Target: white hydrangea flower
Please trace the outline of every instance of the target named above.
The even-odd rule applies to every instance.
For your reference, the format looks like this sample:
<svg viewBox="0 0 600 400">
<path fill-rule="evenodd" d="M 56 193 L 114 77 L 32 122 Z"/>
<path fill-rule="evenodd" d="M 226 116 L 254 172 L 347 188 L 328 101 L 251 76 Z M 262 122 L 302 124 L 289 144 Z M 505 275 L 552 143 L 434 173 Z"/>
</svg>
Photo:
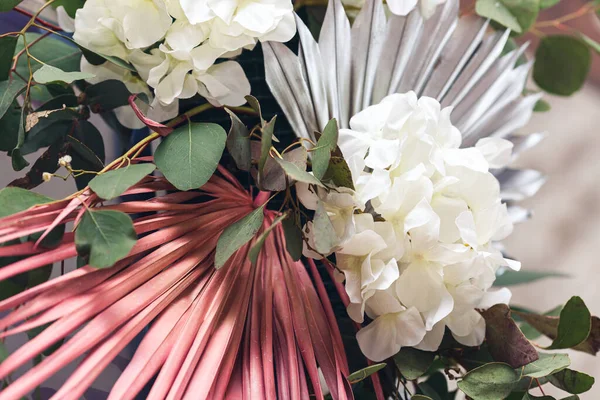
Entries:
<svg viewBox="0 0 600 400">
<path fill-rule="evenodd" d="M 213 47 L 225 49 L 234 52 L 243 48 L 253 48 L 257 41 L 270 41 L 287 42 L 293 37 L 296 31 L 295 20 L 293 14 L 293 6 L 290 0 L 179 0 L 186 18 L 193 24 L 204 23 L 210 23 L 211 31 L 209 42 Z"/>
<path fill-rule="evenodd" d="M 275 41 L 286 42 L 294 36 L 296 27 L 291 0 L 243 0 L 90 0 L 76 13 L 74 39 L 83 46 L 104 55 L 118 57 L 133 64 L 139 75 L 151 88 L 158 108 L 176 109 L 178 100 L 192 97 L 199 93 L 215 106 L 239 106 L 245 103 L 245 96 L 250 95 L 250 84 L 241 66 L 233 61 L 217 62 L 221 58 L 230 58 L 239 55 L 243 49 L 251 49 L 259 41 Z M 116 110 L 117 114 L 130 125 L 136 123 L 125 110 Z"/>
<path fill-rule="evenodd" d="M 127 60 L 131 50 L 146 48 L 163 39 L 172 23 L 172 19 L 163 0 L 88 0 L 83 7 L 76 11 L 74 40 L 93 51 L 96 51 L 105 55 L 114 56 Z"/>
<path fill-rule="evenodd" d="M 340 238 L 343 226 L 354 226 L 352 234 L 344 236 L 335 250 L 337 267 L 345 274 L 345 288 L 350 300 L 348 313 L 356 322 L 363 322 L 365 312 L 373 321 L 361 330 L 357 337 L 362 350 L 372 360 L 379 361 L 393 355 L 403 346 L 416 346 L 428 350 L 437 350 L 447 327 L 459 342 L 469 346 L 481 345 L 485 332 L 485 321 L 475 309 L 509 301 L 509 291 L 489 292 L 499 268 L 520 268 L 518 263 L 504 258 L 501 252 L 494 247 L 494 242 L 505 238 L 512 230 L 512 223 L 505 204 L 501 201 L 499 183 L 489 169 L 504 167 L 511 160 L 512 145 L 503 139 L 489 138 L 480 140 L 475 147 L 461 149 L 462 135 L 450 120 L 451 108 L 442 109 L 438 101 L 427 97 L 418 98 L 414 92 L 391 95 L 355 115 L 350 121 L 350 129 L 340 129 L 339 146 L 352 172 L 355 190 L 344 189 L 348 208 L 342 213 L 326 190 L 319 189 L 315 195 L 306 187 L 298 191 L 308 209 L 317 208 L 311 202 L 322 201 Z M 314 241 L 312 225 L 308 231 L 308 242 Z"/>
</svg>

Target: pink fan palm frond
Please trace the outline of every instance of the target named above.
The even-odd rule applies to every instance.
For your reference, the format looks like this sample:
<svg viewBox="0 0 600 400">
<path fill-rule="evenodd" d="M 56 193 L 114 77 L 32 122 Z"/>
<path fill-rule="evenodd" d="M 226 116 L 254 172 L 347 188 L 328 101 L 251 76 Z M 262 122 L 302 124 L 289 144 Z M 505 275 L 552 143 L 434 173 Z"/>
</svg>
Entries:
<svg viewBox="0 0 600 400">
<path fill-rule="evenodd" d="M 155 377 L 148 399 L 217 399 L 221 398 L 288 399 L 323 398 L 319 368 L 334 399 L 352 399 L 347 360 L 333 311 L 317 269 L 292 260 L 286 251 L 283 231 L 279 224 L 266 239 L 256 263 L 248 261 L 248 253 L 256 238 L 240 248 L 220 270 L 214 268 L 214 254 L 218 238 L 226 227 L 248 215 L 263 201 L 261 195 L 255 200 L 230 174 L 220 168 L 221 176 L 216 175 L 197 192 L 174 192 L 146 201 L 128 200 L 127 195 L 175 189 L 163 178 L 149 176 L 127 191 L 123 204 L 103 206 L 97 196 L 89 190 L 69 199 L 38 206 L 0 220 L 0 244 L 41 231 L 48 232 L 57 225 L 79 220 L 86 209 L 116 210 L 131 214 L 154 212 L 133 220 L 139 239 L 127 257 L 110 268 L 100 269 L 84 266 L 0 302 L 2 338 L 49 324 L 42 332 L 12 353 L 0 366 L 0 379 L 5 378 L 60 340 L 67 339 L 59 348 L 0 392 L 0 400 L 19 399 L 66 366 L 83 356 L 75 371 L 54 395 L 52 399 L 79 399 L 111 361 L 145 328 L 149 328 L 133 357 L 112 388 L 108 399 L 133 399 Z M 57 248 L 44 250 L 29 242 L 0 247 L 0 257 L 17 256 L 26 257 L 0 269 L 0 280 L 77 256 L 73 233 L 66 233 Z M 272 225 L 278 214 L 265 208 L 265 218 L 259 234 Z M 202 202 L 188 202 L 199 197 L 210 199 Z"/>
</svg>

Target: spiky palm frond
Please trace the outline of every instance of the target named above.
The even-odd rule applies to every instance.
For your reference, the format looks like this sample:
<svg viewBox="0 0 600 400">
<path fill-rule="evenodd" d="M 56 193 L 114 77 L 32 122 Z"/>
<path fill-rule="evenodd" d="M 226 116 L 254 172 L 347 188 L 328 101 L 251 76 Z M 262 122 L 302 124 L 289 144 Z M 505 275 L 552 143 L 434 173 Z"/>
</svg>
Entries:
<svg viewBox="0 0 600 400">
<path fill-rule="evenodd" d="M 283 232 L 279 224 L 267 238 L 255 265 L 248 260 L 248 253 L 257 238 L 240 248 L 220 270 L 214 269 L 214 254 L 217 240 L 225 228 L 252 212 L 265 199 L 264 195 L 255 199 L 222 168 L 222 177 L 214 176 L 200 191 L 171 193 L 146 201 L 134 201 L 128 195 L 174 190 L 163 178 L 149 176 L 128 191 L 122 204 L 102 206 L 98 197 L 89 190 L 73 198 L 32 208 L 0 220 L 0 244 L 36 232 L 49 231 L 55 226 L 78 221 L 86 209 L 117 210 L 132 215 L 151 212 L 150 216 L 134 217 L 134 227 L 140 238 L 127 257 L 109 269 L 80 268 L 0 302 L 0 311 L 9 312 L 0 320 L 1 338 L 49 324 L 42 332 L 12 353 L 0 366 L 0 377 L 5 378 L 60 340 L 66 339 L 60 347 L 0 392 L 1 400 L 19 399 L 69 364 L 84 357 L 52 399 L 79 399 L 106 367 L 145 327 L 149 328 L 133 357 L 108 395 L 108 399 L 132 399 L 154 378 L 148 399 L 280 398 L 287 399 L 323 398 L 319 368 L 335 400 L 353 398 L 348 379 L 348 366 L 338 327 L 321 279 L 313 264 L 308 270 L 302 262 L 294 262 L 286 252 Z M 19 255 L 22 259 L 0 269 L 0 280 L 78 255 L 73 234 L 68 232 L 56 249 L 44 250 L 30 242 L 0 247 L 0 257 Z M 261 233 L 269 228 L 277 214 L 266 209 Z"/>
</svg>

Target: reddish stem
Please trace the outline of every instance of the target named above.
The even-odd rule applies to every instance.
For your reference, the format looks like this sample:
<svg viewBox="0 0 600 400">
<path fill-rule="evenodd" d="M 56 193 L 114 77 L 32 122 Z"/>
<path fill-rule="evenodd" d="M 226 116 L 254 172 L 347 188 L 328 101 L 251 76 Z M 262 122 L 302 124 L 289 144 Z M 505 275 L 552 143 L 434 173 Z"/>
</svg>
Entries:
<svg viewBox="0 0 600 400">
<path fill-rule="evenodd" d="M 41 25 L 54 30 L 62 31 L 61 27 L 45 21 L 39 17 L 35 17 L 35 22 L 40 24 Z M 14 10 L 15 11 L 31 18 L 34 16 L 32 13 L 26 10 L 20 9 L 22 8 L 15 7 Z"/>
</svg>

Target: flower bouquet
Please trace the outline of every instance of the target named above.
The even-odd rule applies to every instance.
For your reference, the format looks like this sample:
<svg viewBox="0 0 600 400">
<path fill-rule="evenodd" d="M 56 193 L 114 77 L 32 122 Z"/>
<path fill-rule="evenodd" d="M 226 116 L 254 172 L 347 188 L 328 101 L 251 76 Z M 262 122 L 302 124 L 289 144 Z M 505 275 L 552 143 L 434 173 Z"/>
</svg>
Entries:
<svg viewBox="0 0 600 400">
<path fill-rule="evenodd" d="M 553 386 L 570 400 L 591 389 L 595 378 L 571 368 L 566 348 L 595 355 L 600 348 L 600 323 L 578 296 L 544 315 L 512 303 L 508 285 L 527 283 L 547 275 L 521 273 L 521 264 L 507 256 L 500 242 L 532 214 L 518 202 L 535 194 L 546 178 L 537 171 L 510 168 L 520 153 L 537 144 L 544 135 L 522 133 L 533 112 L 549 111 L 542 92 L 568 96 L 583 86 L 597 42 L 577 31 L 555 36 L 543 30 L 597 10 L 596 2 L 585 3 L 576 13 L 551 21 L 537 21 L 541 10 L 556 6 L 559 0 L 369 0 L 363 1 L 211 0 L 49 0 L 32 13 L 16 0 L 2 2 L 0 11 L 28 15 L 20 30 L 0 33 L 0 149 L 8 153 L 15 171 L 29 170 L 0 192 L 0 400 L 33 398 L 72 399 L 399 399 L 550 400 Z M 59 179 L 75 181 L 78 191 L 58 201 L 31 190 Z M 527 32 L 541 37 L 533 60 L 527 53 Z M 105 143 L 118 143 L 118 157 L 106 161 Z M 8 341 L 20 335 L 29 335 L 19 346 Z M 33 165 L 24 157 L 42 150 Z"/>
</svg>

